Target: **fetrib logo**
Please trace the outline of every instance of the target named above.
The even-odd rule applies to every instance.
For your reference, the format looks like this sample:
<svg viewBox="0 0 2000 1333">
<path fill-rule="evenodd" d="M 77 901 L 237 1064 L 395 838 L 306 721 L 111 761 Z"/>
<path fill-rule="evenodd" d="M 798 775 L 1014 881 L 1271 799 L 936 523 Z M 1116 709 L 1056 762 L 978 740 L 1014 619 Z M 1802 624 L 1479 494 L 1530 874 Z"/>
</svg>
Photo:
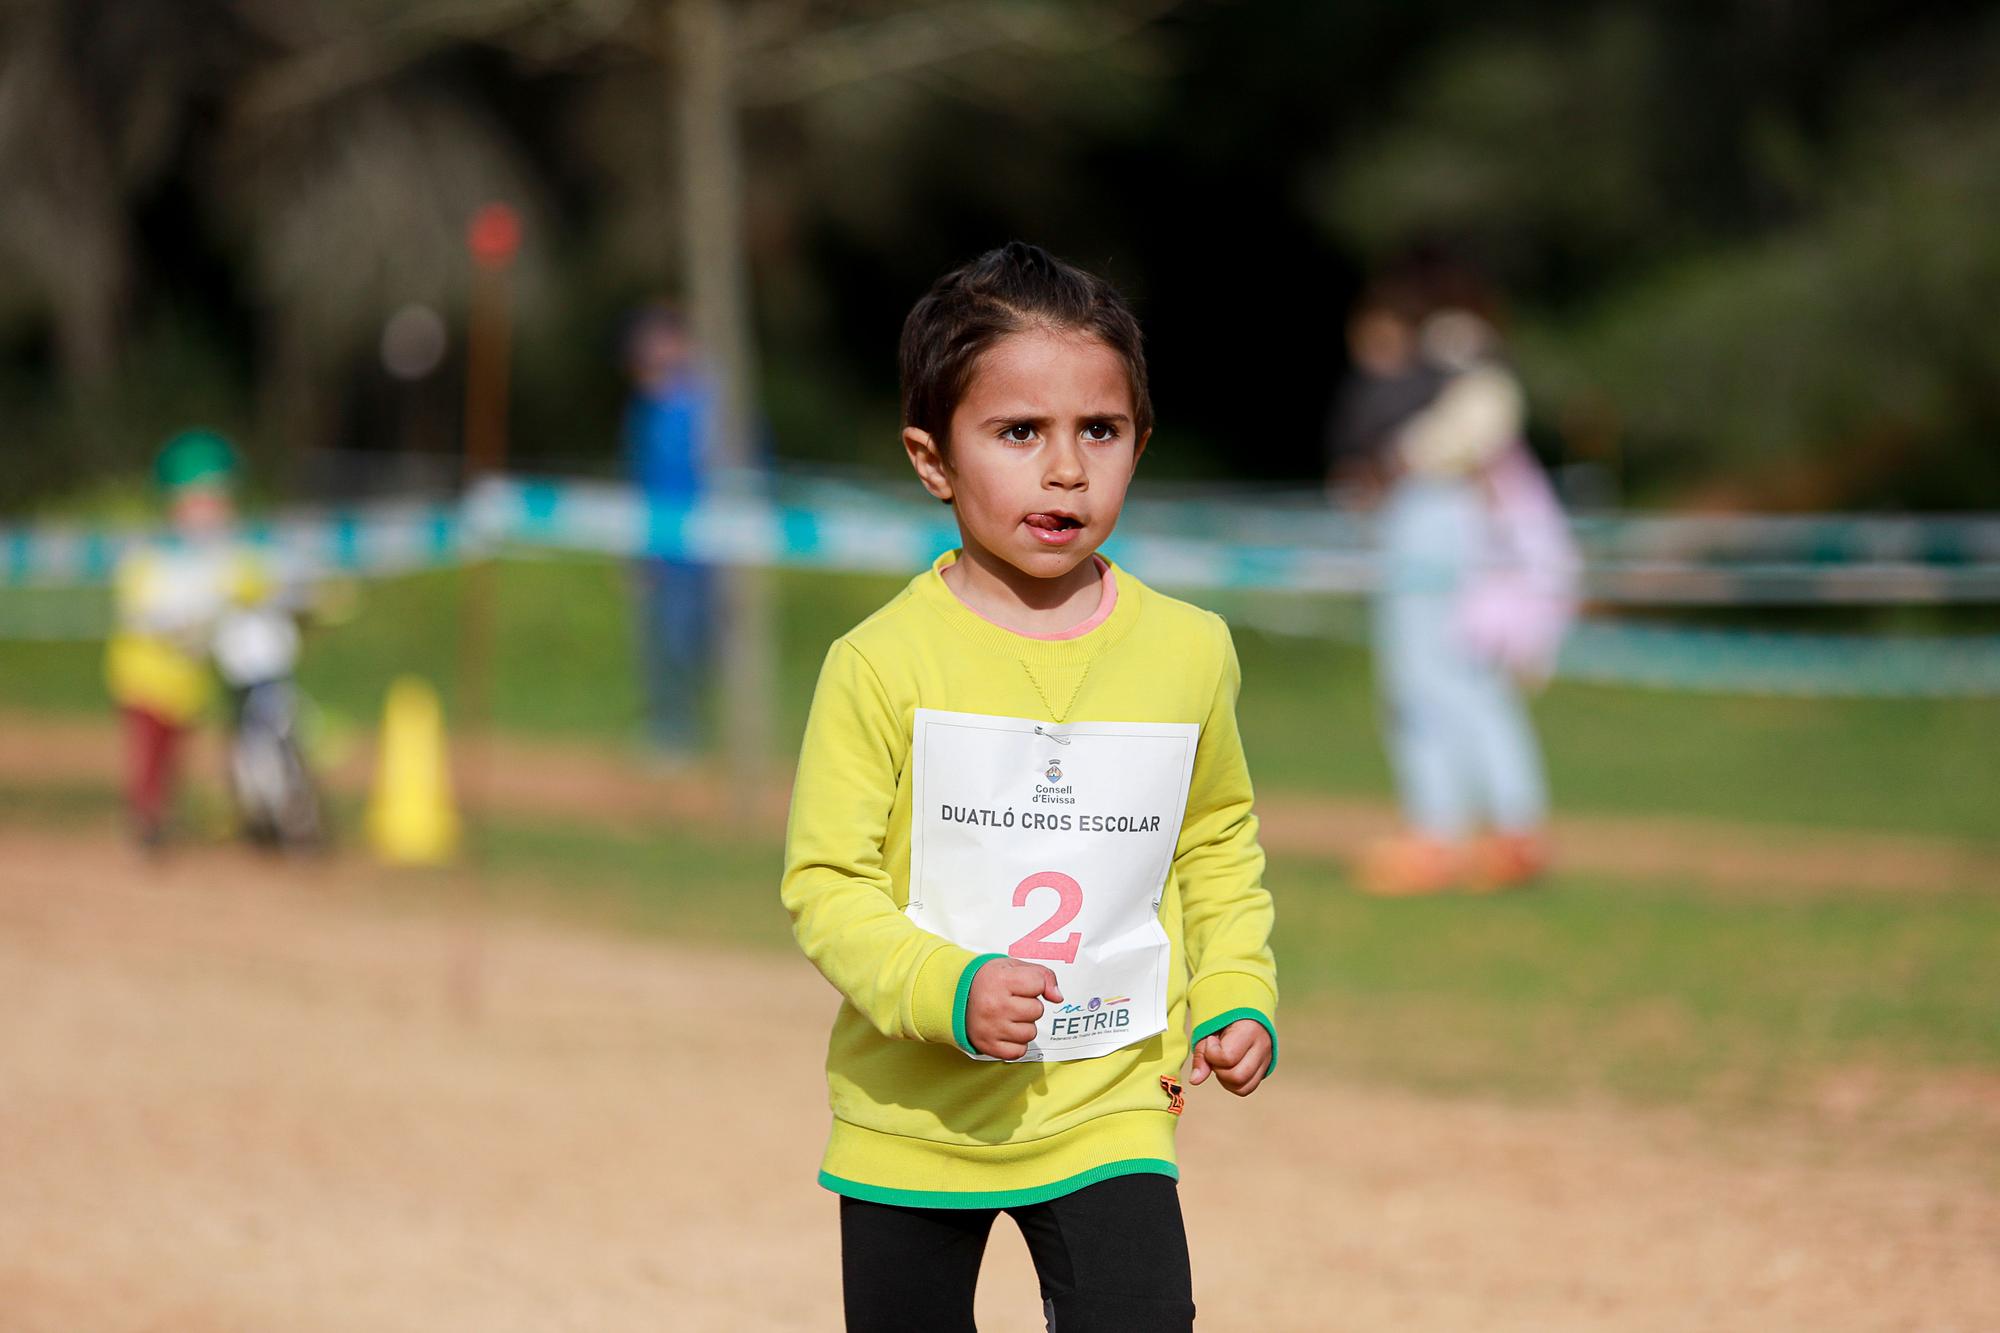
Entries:
<svg viewBox="0 0 2000 1333">
<path fill-rule="evenodd" d="M 1102 1009 L 1107 1009 L 1129 1004 L 1131 996 L 1120 995 L 1111 997 L 1102 997 L 1094 996 L 1087 1002 L 1064 1003 L 1055 1011 L 1059 1014 L 1094 1013 Z"/>
</svg>

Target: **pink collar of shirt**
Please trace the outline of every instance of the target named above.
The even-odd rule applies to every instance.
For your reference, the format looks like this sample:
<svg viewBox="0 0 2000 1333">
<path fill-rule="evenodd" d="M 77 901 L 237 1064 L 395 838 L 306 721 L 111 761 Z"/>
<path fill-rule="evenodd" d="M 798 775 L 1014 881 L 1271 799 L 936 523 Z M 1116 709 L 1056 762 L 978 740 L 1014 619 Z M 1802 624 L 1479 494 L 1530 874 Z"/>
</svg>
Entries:
<svg viewBox="0 0 2000 1333">
<path fill-rule="evenodd" d="M 1098 606 L 1087 619 L 1066 630 L 1041 634 L 1028 633 L 1003 626 L 980 613 L 953 594 L 960 605 L 982 620 L 1025 638 L 1042 641 L 1064 641 L 1079 638 L 1097 628 L 1109 619 L 1116 607 L 1118 594 L 1116 578 L 1111 575 L 1108 562 L 1094 553 L 1091 558 L 1100 576 L 1100 596 Z"/>
</svg>

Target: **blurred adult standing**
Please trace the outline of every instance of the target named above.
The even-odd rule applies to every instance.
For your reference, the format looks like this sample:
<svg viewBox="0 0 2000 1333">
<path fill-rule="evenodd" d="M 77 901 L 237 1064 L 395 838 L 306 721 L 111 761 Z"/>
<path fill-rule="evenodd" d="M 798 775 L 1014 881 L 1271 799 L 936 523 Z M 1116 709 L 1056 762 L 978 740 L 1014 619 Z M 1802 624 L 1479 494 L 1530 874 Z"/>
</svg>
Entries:
<svg viewBox="0 0 2000 1333">
<path fill-rule="evenodd" d="M 716 596 L 715 570 L 678 549 L 679 518 L 706 495 L 714 472 L 706 444 L 717 405 L 716 388 L 702 371 L 696 345 L 678 311 L 658 304 L 639 311 L 628 327 L 624 355 L 634 391 L 625 416 L 625 451 L 630 475 L 649 505 L 648 541 L 636 568 L 640 606 L 638 636 L 649 740 L 660 758 L 672 763 L 691 762 L 704 748 L 703 713 L 714 653 Z"/>
<path fill-rule="evenodd" d="M 1339 391 L 1327 434 L 1327 477 L 1330 497 L 1338 504 L 1362 508 L 1376 507 L 1393 479 L 1392 440 L 1396 431 L 1435 397 L 1444 377 L 1418 357 L 1417 328 L 1423 316 L 1421 297 L 1409 283 L 1384 282 L 1364 293 L 1352 310 L 1345 330 L 1351 371 Z"/>
<path fill-rule="evenodd" d="M 1358 869 L 1362 889 L 1389 897 L 1506 888 L 1530 882 L 1546 869 L 1548 796 L 1541 757 L 1521 689 L 1546 680 L 1574 605 L 1577 560 L 1560 507 L 1524 441 L 1524 402 L 1519 383 L 1501 360 L 1493 326 L 1468 305 L 1410 286 L 1383 286 L 1359 303 L 1347 328 L 1354 372 L 1338 403 L 1330 435 L 1329 483 L 1336 495 L 1377 509 L 1380 579 L 1371 627 L 1385 731 L 1406 829 L 1368 849 Z"/>
</svg>

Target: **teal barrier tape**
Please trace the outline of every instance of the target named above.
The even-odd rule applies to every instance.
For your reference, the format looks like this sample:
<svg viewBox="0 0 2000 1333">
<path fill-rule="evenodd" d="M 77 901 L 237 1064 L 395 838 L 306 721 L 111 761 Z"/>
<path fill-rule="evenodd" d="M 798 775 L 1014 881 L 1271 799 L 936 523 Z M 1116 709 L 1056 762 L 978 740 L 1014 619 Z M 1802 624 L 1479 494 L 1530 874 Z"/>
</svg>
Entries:
<svg viewBox="0 0 2000 1333">
<path fill-rule="evenodd" d="M 115 543 L 108 535 L 101 532 L 90 532 L 83 535 L 82 562 L 85 579 L 94 583 L 108 580 L 115 568 L 118 556 L 118 549 Z"/>
<path fill-rule="evenodd" d="M 424 517 L 424 534 L 427 539 L 424 549 L 426 560 L 431 563 L 443 563 L 453 558 L 458 547 L 458 526 L 455 508 L 440 504 L 431 507 Z"/>
<path fill-rule="evenodd" d="M 689 510 L 682 506 L 657 505 L 646 509 L 644 553 L 655 557 L 677 559 L 686 553 L 688 546 L 686 527 Z"/>
<path fill-rule="evenodd" d="M 558 509 L 563 499 L 561 488 L 556 484 L 548 482 L 531 482 L 522 484 L 520 492 L 521 536 L 523 540 L 532 541 L 538 536 L 556 530 Z"/>
<path fill-rule="evenodd" d="M 334 562 L 338 568 L 344 571 L 356 570 L 363 567 L 361 528 L 359 516 L 342 512 L 333 518 L 331 534 Z"/>
<path fill-rule="evenodd" d="M 928 503 L 887 501 L 849 488 L 793 485 L 777 504 L 761 496 L 722 496 L 698 506 L 647 506 L 628 487 L 511 478 L 488 484 L 459 506 L 386 502 L 328 513 L 299 513 L 250 527 L 247 537 L 357 573 L 450 561 L 483 541 L 672 558 L 861 570 L 895 568 L 933 555 L 956 541 L 949 519 Z M 1577 532 L 1587 555 L 1586 596 L 1595 602 L 1655 605 L 1913 604 L 2000 602 L 2000 520 L 1596 519 L 1578 521 Z M 1107 548 L 1177 587 L 1316 592 L 1365 592 L 1375 579 L 1365 522 L 1296 510 L 1275 515 L 1258 541 L 1247 506 L 1133 505 L 1124 528 Z M 47 525 L 5 528 L 4 583 L 92 583 L 107 579 L 121 551 L 144 533 Z"/>
<path fill-rule="evenodd" d="M 820 547 L 820 527 L 818 515 L 809 510 L 788 507 L 781 511 L 781 525 L 785 552 L 809 558 L 818 554 Z"/>
<path fill-rule="evenodd" d="M 689 506 L 649 506 L 628 486 L 521 478 L 490 481 L 461 503 L 386 501 L 330 512 L 305 511 L 249 524 L 243 536 L 302 565 L 356 574 L 385 574 L 454 564 L 499 542 L 532 548 L 860 572 L 897 573 L 919 568 L 957 541 L 949 510 L 845 483 L 778 477 L 775 502 L 761 486 Z M 1740 605 L 2000 603 L 2000 518 L 1604 518 L 1578 520 L 1589 598 L 1614 605 Z M 1592 619 L 1576 627 L 1559 667 L 1565 677 L 1677 688 L 1789 693 L 2000 694 L 2000 638 L 1782 635 Z M 1174 500 L 1134 504 L 1106 552 L 1164 587 L 1230 593 L 1359 594 L 1376 581 L 1367 522 L 1300 503 L 1285 507 Z M 0 528 L 0 588 L 103 586 L 123 551 L 148 533 L 39 524 Z M 0 638 L 22 634 L 0 603 Z"/>
<path fill-rule="evenodd" d="M 1557 674 L 1571 680 L 1687 691 L 1812 696 L 1928 697 L 2000 695 L 2000 635 L 1950 637 L 1778 634 L 1586 620 L 1574 627 L 1562 651 Z"/>
</svg>

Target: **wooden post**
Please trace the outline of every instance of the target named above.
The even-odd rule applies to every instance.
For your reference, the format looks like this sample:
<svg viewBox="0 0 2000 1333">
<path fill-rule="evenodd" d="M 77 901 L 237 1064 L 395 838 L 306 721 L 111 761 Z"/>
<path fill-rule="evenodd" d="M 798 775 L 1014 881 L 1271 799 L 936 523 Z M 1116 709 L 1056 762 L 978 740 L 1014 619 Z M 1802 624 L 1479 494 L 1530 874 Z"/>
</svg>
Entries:
<svg viewBox="0 0 2000 1333">
<path fill-rule="evenodd" d="M 507 453 L 507 412 L 510 348 L 509 277 L 520 238 L 519 217 L 505 204 L 487 204 L 472 218 L 467 235 L 473 266 L 468 317 L 463 482 L 467 495 L 483 480 L 504 471 Z M 478 855 L 477 818 L 482 802 L 481 777 L 491 701 L 497 592 L 495 561 L 483 551 L 463 569 L 456 724 L 465 760 L 460 766 L 459 787 L 474 835 L 468 846 Z"/>
<path fill-rule="evenodd" d="M 670 0 L 665 33 L 679 59 L 671 96 L 680 157 L 676 178 L 680 203 L 683 271 L 693 330 L 717 392 L 717 409 L 709 426 L 708 457 L 741 478 L 760 465 L 751 444 L 754 356 L 750 322 L 749 279 L 742 224 L 742 153 L 735 82 L 736 57 L 729 10 L 721 0 Z M 725 753 L 739 812 L 753 813 L 772 742 L 774 623 L 770 572 L 746 565 L 722 569 L 720 660 Z"/>
<path fill-rule="evenodd" d="M 520 244 L 520 222 L 515 210 L 500 202 L 482 207 L 469 222 L 468 244 L 473 266 L 468 315 L 463 486 L 469 495 L 483 478 L 503 472 L 506 463 L 510 336 L 509 282 L 511 266 Z M 464 812 L 465 846 L 477 872 L 486 852 L 481 819 L 484 791 L 482 777 L 491 760 L 487 754 L 497 595 L 495 560 L 482 551 L 464 568 L 459 633 L 457 709 L 458 755 L 456 782 Z M 483 878 L 475 873 L 472 880 L 479 910 L 467 912 L 448 975 L 447 988 L 459 1017 L 475 1022 L 483 1011 Z"/>
<path fill-rule="evenodd" d="M 484 206 L 471 220 L 467 240 L 474 263 L 469 315 L 465 447 L 466 475 L 468 482 L 505 468 L 507 449 L 507 401 L 509 389 L 510 315 L 508 287 L 512 263 L 520 245 L 520 222 L 514 210 L 505 204 L 495 203 Z"/>
</svg>

